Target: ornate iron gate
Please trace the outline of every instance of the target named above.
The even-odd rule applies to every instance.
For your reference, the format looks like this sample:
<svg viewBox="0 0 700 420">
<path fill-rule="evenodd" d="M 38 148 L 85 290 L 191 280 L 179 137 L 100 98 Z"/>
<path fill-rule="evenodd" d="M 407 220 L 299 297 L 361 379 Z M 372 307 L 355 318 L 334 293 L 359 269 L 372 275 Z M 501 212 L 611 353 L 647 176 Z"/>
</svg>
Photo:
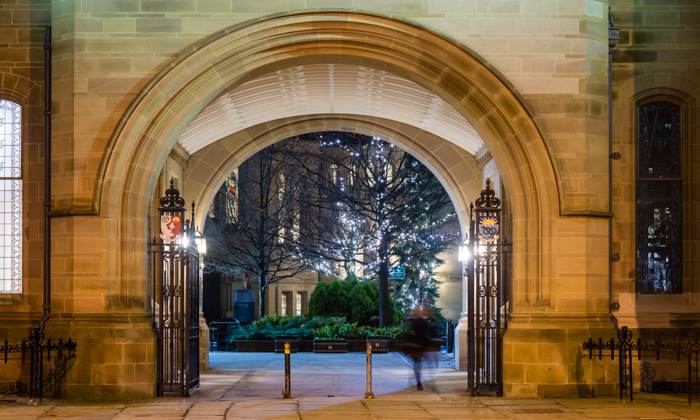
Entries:
<svg viewBox="0 0 700 420">
<path fill-rule="evenodd" d="M 468 366 L 468 384 L 472 396 L 481 395 L 503 395 L 502 364 L 503 358 L 502 337 L 506 328 L 508 304 L 508 274 L 505 262 L 501 218 L 501 201 L 496 196 L 487 178 L 485 189 L 481 191 L 480 196 L 470 208 L 470 225 L 468 246 L 472 256 L 467 264 L 468 290 L 467 302 L 468 310 L 468 332 L 467 336 Z"/>
<path fill-rule="evenodd" d="M 157 373 L 157 395 L 174 394 L 187 396 L 192 388 L 199 385 L 199 256 L 193 239 L 195 230 L 193 222 L 185 219 L 185 203 L 172 179 L 165 195 L 160 198 L 159 215 L 160 235 L 154 242 L 154 268 L 153 291 L 155 299 L 154 316 L 157 341 L 156 345 Z M 192 220 L 194 220 L 194 203 L 192 209 Z"/>
</svg>

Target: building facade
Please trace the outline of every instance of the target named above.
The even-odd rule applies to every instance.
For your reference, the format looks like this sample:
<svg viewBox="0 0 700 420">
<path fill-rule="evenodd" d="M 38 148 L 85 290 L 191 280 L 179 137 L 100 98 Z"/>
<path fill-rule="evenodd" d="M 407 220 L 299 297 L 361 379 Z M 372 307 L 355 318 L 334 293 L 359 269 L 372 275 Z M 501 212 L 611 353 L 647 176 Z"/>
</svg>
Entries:
<svg viewBox="0 0 700 420">
<path fill-rule="evenodd" d="M 697 161 L 700 34 L 700 8 L 696 1 L 612 0 L 409 0 L 401 1 L 323 0 L 245 1 L 213 0 L 15 1 L 0 4 L 0 132 L 3 136 L 4 238 L 0 304 L 0 333 L 10 339 L 20 338 L 44 319 L 47 335 L 71 337 L 79 343 L 78 357 L 63 387 L 69 398 L 128 398 L 154 395 L 155 365 L 147 254 L 153 203 L 173 176 L 187 200 L 199 203 L 194 221 L 201 226 L 213 196 L 232 169 L 269 144 L 297 134 L 316 131 L 351 131 L 390 139 L 428 165 L 451 194 L 464 232 L 470 202 L 478 196 L 485 172 L 497 166 L 513 219 L 510 324 L 504 338 L 504 380 L 506 396 L 572 396 L 613 391 L 617 376 L 615 365 L 581 361 L 580 342 L 591 335 L 609 336 L 617 325 L 638 328 L 686 328 L 698 325 L 697 210 Z M 50 140 L 50 255 L 44 255 L 44 171 L 46 139 Z M 44 81 L 44 52 L 51 57 L 51 77 Z M 50 42 L 44 44 L 44 28 L 51 25 Z M 2 380 L 18 373 L 4 368 Z"/>
</svg>

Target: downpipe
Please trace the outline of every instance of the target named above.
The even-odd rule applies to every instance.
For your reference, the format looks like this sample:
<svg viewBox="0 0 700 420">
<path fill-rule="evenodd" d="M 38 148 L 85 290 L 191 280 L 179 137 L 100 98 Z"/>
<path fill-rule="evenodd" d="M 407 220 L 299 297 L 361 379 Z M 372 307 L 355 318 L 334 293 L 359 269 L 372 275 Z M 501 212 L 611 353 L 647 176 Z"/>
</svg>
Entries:
<svg viewBox="0 0 700 420">
<path fill-rule="evenodd" d="M 51 195 L 51 93 L 51 76 L 52 72 L 51 59 L 52 50 L 51 41 L 51 26 L 47 26 L 45 30 L 44 39 L 44 109 L 43 113 L 44 121 L 44 219 L 43 242 L 43 315 L 39 327 L 42 334 L 50 317 L 51 311 Z"/>
<path fill-rule="evenodd" d="M 619 310 L 620 307 L 619 302 L 614 302 L 613 264 L 621 259 L 619 253 L 613 251 L 613 222 L 614 218 L 613 209 L 613 161 L 621 158 L 620 153 L 613 151 L 613 93 L 612 89 L 613 75 L 613 68 L 612 63 L 616 52 L 616 48 L 619 42 L 619 30 L 616 26 L 609 6 L 608 15 L 608 81 L 607 91 L 608 113 L 608 254 L 608 312 L 610 320 L 614 323 L 616 330 L 618 327 L 618 322 L 613 312 Z"/>
</svg>

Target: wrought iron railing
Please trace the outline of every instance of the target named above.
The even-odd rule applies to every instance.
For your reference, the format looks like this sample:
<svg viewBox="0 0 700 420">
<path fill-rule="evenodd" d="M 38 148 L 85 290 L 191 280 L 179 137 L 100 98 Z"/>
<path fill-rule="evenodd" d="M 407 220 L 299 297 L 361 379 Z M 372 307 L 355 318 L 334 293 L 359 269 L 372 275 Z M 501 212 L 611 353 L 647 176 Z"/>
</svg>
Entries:
<svg viewBox="0 0 700 420">
<path fill-rule="evenodd" d="M 0 355 L 4 364 L 13 363 L 21 363 L 21 375 L 16 379 L 15 386 L 13 391 L 18 394 L 27 394 L 31 398 L 41 398 L 51 391 L 53 397 L 60 397 L 62 392 L 62 384 L 67 372 L 76 356 L 77 343 L 69 338 L 65 340 L 61 339 L 56 340 L 46 339 L 39 328 L 34 328 L 30 333 L 29 337 L 17 343 L 11 343 L 5 339 L 0 347 Z"/>
<path fill-rule="evenodd" d="M 619 373 L 619 390 L 620 400 L 632 401 L 634 397 L 633 366 L 634 362 L 650 361 L 684 363 L 686 368 L 685 388 L 689 406 L 693 402 L 693 397 L 700 392 L 699 381 L 700 330 L 693 330 L 683 335 L 670 338 L 654 337 L 647 339 L 638 338 L 634 339 L 632 332 L 628 327 L 624 326 L 617 331 L 617 339 L 613 338 L 606 340 L 589 338 L 583 345 L 583 349 L 588 352 L 588 359 L 596 357 L 601 360 L 606 357 L 613 361 L 617 357 Z M 650 364 L 645 362 L 641 370 L 642 382 L 649 380 L 650 370 Z M 650 386 L 644 390 L 652 390 Z"/>
<path fill-rule="evenodd" d="M 236 321 L 213 321 L 208 324 L 209 328 L 210 350 L 215 351 L 230 351 L 233 349 L 229 339 L 229 335 L 232 331 L 240 326 L 240 322 Z"/>
</svg>

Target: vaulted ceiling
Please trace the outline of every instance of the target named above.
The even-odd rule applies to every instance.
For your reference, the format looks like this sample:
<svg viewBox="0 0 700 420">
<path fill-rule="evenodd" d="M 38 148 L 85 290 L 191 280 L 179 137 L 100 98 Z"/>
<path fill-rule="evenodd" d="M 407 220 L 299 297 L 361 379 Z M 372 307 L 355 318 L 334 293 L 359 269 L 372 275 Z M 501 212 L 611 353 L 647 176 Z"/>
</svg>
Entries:
<svg viewBox="0 0 700 420">
<path fill-rule="evenodd" d="M 373 116 L 394 120 L 420 128 L 452 142 L 473 154 L 477 153 L 484 145 L 474 128 L 444 100 L 414 82 L 380 70 L 351 64 L 308 64 L 276 71 L 244 83 L 220 96 L 204 109 L 190 124 L 178 142 L 191 154 L 222 138 L 246 128 L 268 121 L 289 117 L 318 114 L 352 114 Z"/>
</svg>

